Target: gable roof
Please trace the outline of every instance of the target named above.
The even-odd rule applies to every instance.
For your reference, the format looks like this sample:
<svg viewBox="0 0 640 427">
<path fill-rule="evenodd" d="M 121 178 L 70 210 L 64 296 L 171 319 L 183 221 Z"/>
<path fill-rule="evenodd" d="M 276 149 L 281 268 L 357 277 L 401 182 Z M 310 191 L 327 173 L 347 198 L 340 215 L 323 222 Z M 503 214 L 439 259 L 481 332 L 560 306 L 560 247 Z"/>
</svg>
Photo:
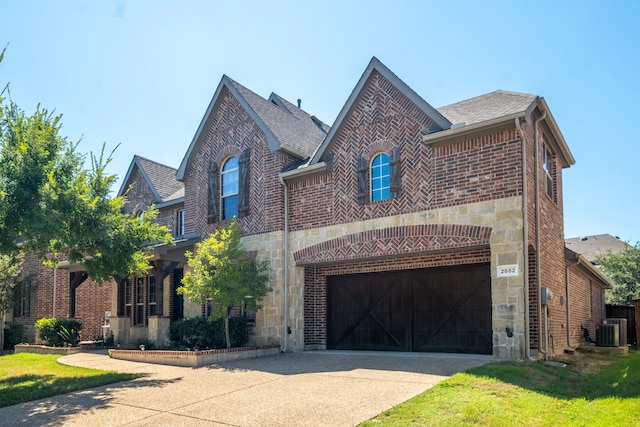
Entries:
<svg viewBox="0 0 640 427">
<path fill-rule="evenodd" d="M 134 157 L 119 191 L 117 195 L 123 195 L 131 184 L 131 180 L 138 169 L 154 195 L 154 204 L 162 203 L 178 199 L 184 197 L 184 184 L 176 179 L 176 169 L 145 158 L 134 154 Z"/>
<path fill-rule="evenodd" d="M 192 156 L 196 153 L 211 125 L 221 101 L 223 92 L 227 90 L 239 103 L 265 134 L 269 148 L 273 152 L 281 150 L 301 159 L 305 159 L 309 157 L 324 138 L 326 133 L 313 117 L 296 106 L 273 93 L 268 101 L 225 75 L 221 80 L 177 172 L 177 180 L 183 180 Z"/>
<path fill-rule="evenodd" d="M 565 239 L 565 243 L 566 247 L 577 253 L 581 254 L 590 262 L 594 264 L 598 255 L 603 255 L 610 251 L 615 254 L 623 251 L 628 244 L 616 237 L 609 234 L 599 234 L 601 235 L 596 235 L 572 238 Z"/>
<path fill-rule="evenodd" d="M 374 72 L 378 72 L 436 123 L 436 125 L 443 129 L 447 129 L 451 127 L 451 122 L 422 98 L 375 57 L 373 57 L 338 115 L 334 124 L 324 140 L 312 157 L 310 163 L 311 164 L 320 162 L 325 153 L 339 134 L 351 112 L 361 98 L 369 80 Z"/>
<path fill-rule="evenodd" d="M 503 117 L 526 111 L 537 98 L 537 96 L 529 94 L 499 90 L 492 92 L 445 106 L 436 109 L 454 125 L 462 123 L 469 125 L 487 121 L 497 118 Z"/>
<path fill-rule="evenodd" d="M 513 122 L 517 118 L 523 118 L 527 121 L 531 121 L 531 114 L 537 110 L 544 117 L 543 122 L 548 128 L 552 137 L 549 142 L 554 151 L 558 156 L 563 168 L 574 164 L 575 160 L 544 98 L 535 95 L 498 90 L 492 92 L 442 107 L 438 108 L 439 112 L 448 118 L 453 124 L 450 128 L 425 135 L 422 139 L 428 143 L 445 143 L 492 127 L 503 126 L 509 122 Z"/>
<path fill-rule="evenodd" d="M 576 252 L 573 250 L 565 247 L 565 260 L 571 263 L 569 266 L 573 266 L 577 267 L 596 281 L 603 289 L 611 289 L 614 287 L 612 282 L 590 261 L 581 254 Z"/>
</svg>

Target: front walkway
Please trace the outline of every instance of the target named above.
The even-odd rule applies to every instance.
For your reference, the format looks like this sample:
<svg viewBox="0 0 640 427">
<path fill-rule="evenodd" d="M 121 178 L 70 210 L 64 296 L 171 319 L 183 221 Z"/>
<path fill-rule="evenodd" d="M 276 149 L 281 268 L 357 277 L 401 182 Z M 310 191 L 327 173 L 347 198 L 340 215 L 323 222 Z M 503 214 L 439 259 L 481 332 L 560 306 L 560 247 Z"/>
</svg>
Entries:
<svg viewBox="0 0 640 427">
<path fill-rule="evenodd" d="M 195 369 L 116 360 L 99 353 L 79 353 L 59 358 L 60 362 L 70 365 L 145 374 L 142 378 L 133 381 L 109 385 L 0 409 L 0 419 L 3 426 L 31 425 L 168 426 L 178 425 L 201 426 L 350 426 L 371 418 L 386 409 L 418 394 L 456 372 L 490 362 L 489 356 L 448 355 L 419 353 L 343 352 L 319 351 L 294 353 L 237 361 Z"/>
</svg>

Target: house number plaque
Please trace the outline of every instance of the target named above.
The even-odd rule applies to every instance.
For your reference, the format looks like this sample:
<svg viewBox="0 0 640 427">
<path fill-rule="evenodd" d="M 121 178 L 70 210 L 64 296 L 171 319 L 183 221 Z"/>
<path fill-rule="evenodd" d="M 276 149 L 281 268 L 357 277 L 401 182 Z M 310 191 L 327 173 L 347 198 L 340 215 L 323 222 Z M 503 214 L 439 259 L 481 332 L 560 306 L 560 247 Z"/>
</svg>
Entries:
<svg viewBox="0 0 640 427">
<path fill-rule="evenodd" d="M 498 266 L 497 278 L 498 277 L 512 277 L 517 276 L 519 275 L 519 271 L 517 263 L 512 265 L 508 265 Z"/>
</svg>

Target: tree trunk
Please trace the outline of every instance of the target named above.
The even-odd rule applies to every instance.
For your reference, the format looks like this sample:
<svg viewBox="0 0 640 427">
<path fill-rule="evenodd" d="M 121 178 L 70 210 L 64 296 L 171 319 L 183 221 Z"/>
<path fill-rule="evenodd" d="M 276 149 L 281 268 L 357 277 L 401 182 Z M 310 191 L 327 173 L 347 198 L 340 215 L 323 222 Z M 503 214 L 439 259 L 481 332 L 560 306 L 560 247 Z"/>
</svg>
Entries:
<svg viewBox="0 0 640 427">
<path fill-rule="evenodd" d="M 4 348 L 4 330 L 5 324 L 4 317 L 4 313 L 0 314 L 0 352 L 1 354 Z"/>
</svg>

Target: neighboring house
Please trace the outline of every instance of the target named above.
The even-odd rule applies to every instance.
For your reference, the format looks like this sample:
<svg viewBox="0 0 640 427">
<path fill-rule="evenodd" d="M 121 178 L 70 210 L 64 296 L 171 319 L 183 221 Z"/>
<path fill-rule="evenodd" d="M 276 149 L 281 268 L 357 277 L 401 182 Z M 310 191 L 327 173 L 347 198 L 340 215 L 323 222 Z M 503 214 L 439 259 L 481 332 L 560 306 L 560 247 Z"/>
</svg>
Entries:
<svg viewBox="0 0 640 427">
<path fill-rule="evenodd" d="M 74 318 L 80 321 L 82 325 L 80 333 L 81 340 L 93 340 L 103 336 L 103 325 L 108 324 L 109 311 L 111 310 L 111 298 L 112 290 L 110 284 L 99 285 L 87 278 L 85 273 L 81 271 L 71 271 L 67 268 L 50 268 L 44 265 L 33 255 L 27 255 L 24 262 L 23 275 L 24 281 L 15 291 L 15 303 L 13 312 L 8 314 L 6 323 L 23 325 L 29 342 L 37 342 L 34 326 L 36 320 L 45 317 L 57 317 Z"/>
<path fill-rule="evenodd" d="M 186 303 L 174 292 L 185 269 L 183 251 L 236 216 L 247 235 L 242 239 L 246 249 L 271 262 L 273 292 L 262 301 L 263 309 L 258 312 L 252 340 L 256 344 L 280 344 L 284 352 L 312 349 L 349 349 L 450 352 L 490 354 L 499 359 L 524 359 L 576 347 L 583 323 L 602 321 L 603 290 L 610 284 L 580 256 L 564 249 L 562 171 L 575 161 L 543 97 L 499 90 L 435 110 L 377 59 L 372 59 L 331 127 L 274 93 L 266 100 L 224 75 L 177 171 L 135 156 L 120 194 L 130 187 L 128 209 L 133 213 L 154 202 L 160 211 L 159 221 L 173 228 L 178 238 L 175 248 L 157 247 L 150 277 L 128 278 L 114 288 L 112 327 L 119 342 L 129 344 L 140 338 L 164 341 L 171 319 L 202 314 L 206 308 Z"/>
<path fill-rule="evenodd" d="M 607 254 L 609 251 L 615 254 L 621 252 L 628 244 L 620 239 L 619 237 L 608 234 L 602 234 L 598 235 L 570 238 L 565 239 L 565 246 L 575 252 L 582 254 L 587 260 L 595 265 L 597 256 Z"/>
</svg>

